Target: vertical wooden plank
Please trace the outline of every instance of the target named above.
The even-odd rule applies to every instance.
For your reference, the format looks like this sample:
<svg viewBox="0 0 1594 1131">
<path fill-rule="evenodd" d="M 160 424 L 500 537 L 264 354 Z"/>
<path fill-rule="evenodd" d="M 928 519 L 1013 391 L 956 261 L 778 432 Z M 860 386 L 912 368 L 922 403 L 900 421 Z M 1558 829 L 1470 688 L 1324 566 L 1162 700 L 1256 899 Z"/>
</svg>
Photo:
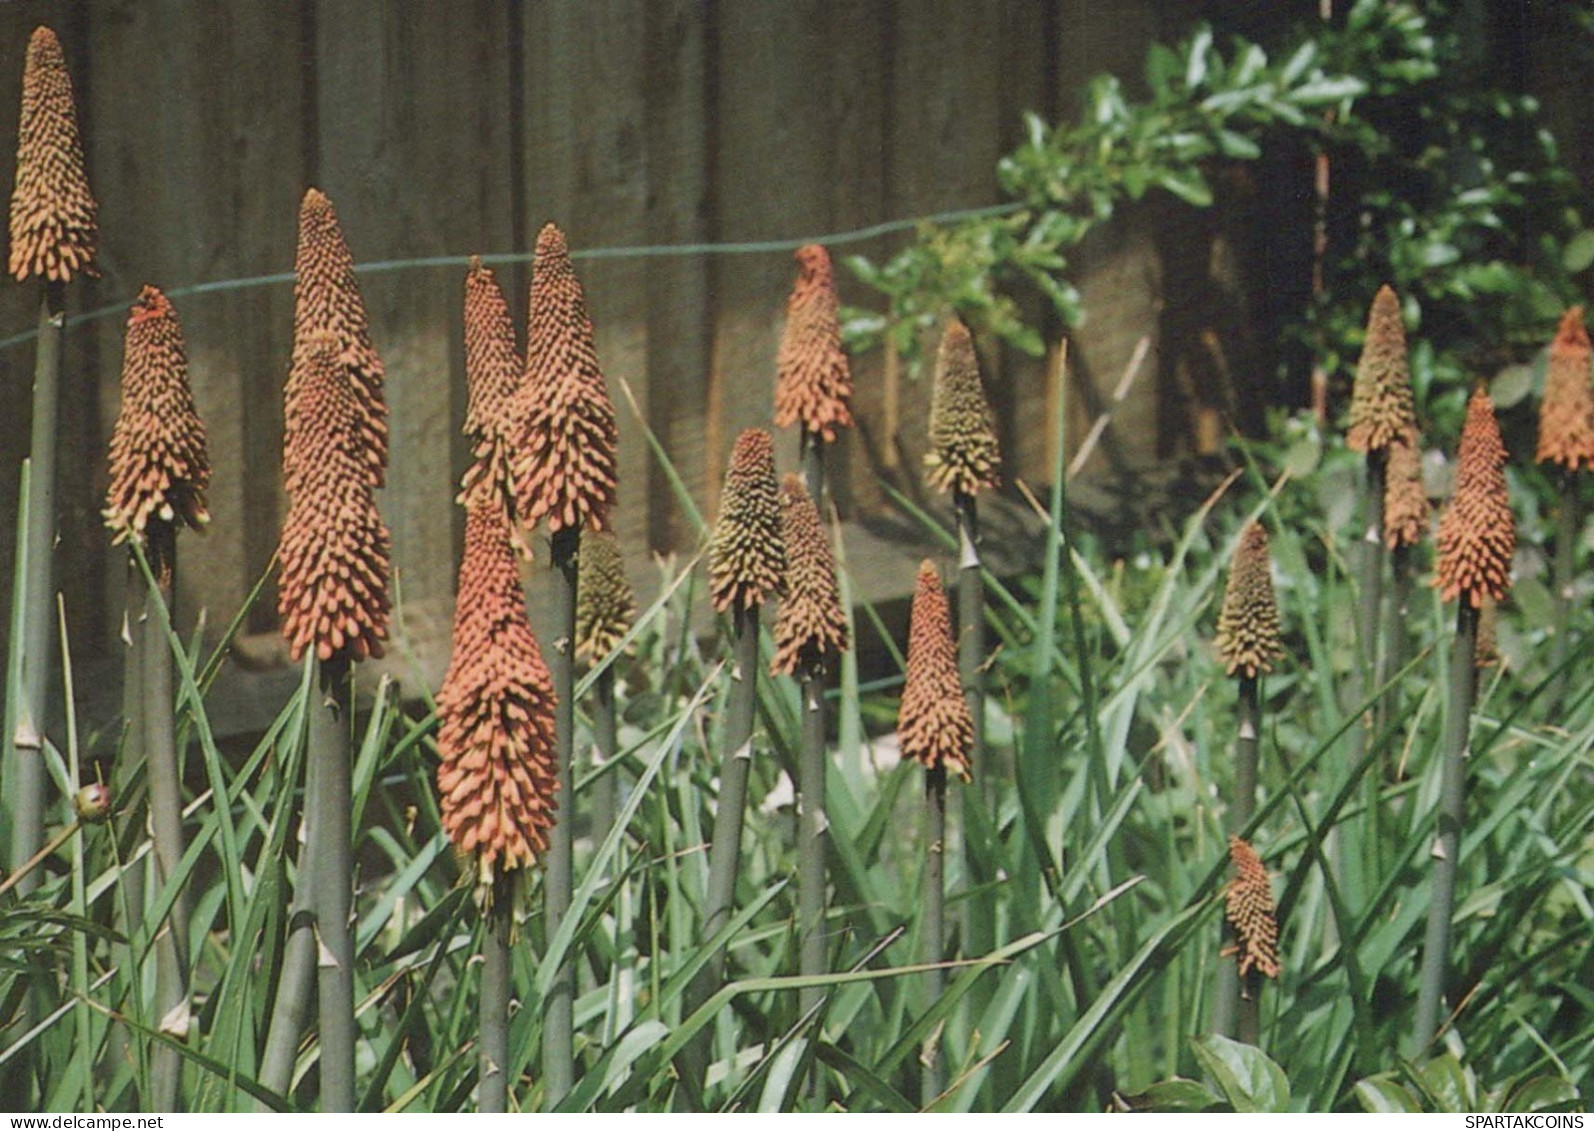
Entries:
<svg viewBox="0 0 1594 1131">
<path fill-rule="evenodd" d="M 198 7 L 172 0 L 97 5 L 89 25 L 88 40 L 95 73 L 89 108 L 102 241 L 100 300 L 121 306 L 147 282 L 174 292 L 187 285 L 279 272 L 291 261 L 299 152 L 299 88 L 296 15 L 291 10 L 236 1 Z M 173 297 L 185 330 L 196 403 L 207 429 L 213 467 L 208 536 L 181 542 L 178 603 L 183 620 L 203 610 L 214 633 L 234 615 L 275 548 L 280 400 L 269 391 L 279 386 L 291 336 L 291 293 L 277 286 Z M 120 310 L 95 326 L 100 362 L 100 435 L 93 456 L 97 482 L 103 484 L 104 439 L 117 413 L 125 311 Z M 121 614 L 120 554 L 111 556 L 104 580 L 113 621 Z M 272 609 L 263 606 L 255 619 L 270 622 Z"/>
<path fill-rule="evenodd" d="M 691 0 L 660 0 L 647 5 L 644 68 L 645 135 L 648 147 L 647 239 L 653 245 L 701 244 L 709 238 L 711 209 L 709 93 L 713 58 L 704 5 Z M 704 424 L 708 416 L 708 380 L 711 333 L 708 259 L 703 256 L 673 256 L 651 260 L 646 273 L 647 373 L 650 424 L 700 507 L 705 507 L 708 464 L 703 445 Z M 695 545 L 696 533 L 684 516 L 662 466 L 649 462 L 648 529 L 650 547 L 659 551 Z"/>
<path fill-rule="evenodd" d="M 508 14 L 498 0 L 467 0 L 457 3 L 396 6 L 330 3 L 315 5 L 317 180 L 333 201 L 357 263 L 508 248 L 511 239 Z M 448 654 L 457 548 L 458 517 L 452 500 L 464 457 L 459 435 L 464 403 L 461 313 L 463 266 L 406 270 L 360 276 L 374 343 L 386 366 L 391 435 L 389 483 L 380 505 L 393 537 L 393 558 L 401 606 L 395 628 L 417 649 L 425 679 L 440 680 Z"/>
<path fill-rule="evenodd" d="M 525 42 L 527 144 L 525 148 L 526 230 L 533 234 L 550 219 L 563 229 L 576 261 L 594 327 L 596 348 L 619 417 L 619 490 L 616 528 L 627 556 L 635 560 L 648 549 L 648 457 L 646 441 L 622 393 L 621 381 L 630 384 L 646 420 L 650 398 L 647 364 L 647 259 L 590 254 L 647 243 L 648 154 L 644 71 L 646 4 L 643 0 L 602 0 L 584 5 L 541 5 L 528 12 Z"/>
</svg>

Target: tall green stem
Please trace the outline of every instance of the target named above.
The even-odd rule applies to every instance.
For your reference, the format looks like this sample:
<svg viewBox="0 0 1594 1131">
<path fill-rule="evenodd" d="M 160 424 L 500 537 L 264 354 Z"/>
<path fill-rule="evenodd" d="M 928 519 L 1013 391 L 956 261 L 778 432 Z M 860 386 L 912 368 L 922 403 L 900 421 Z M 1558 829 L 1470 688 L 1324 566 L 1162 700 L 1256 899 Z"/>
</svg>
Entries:
<svg viewBox="0 0 1594 1131">
<path fill-rule="evenodd" d="M 507 1112 L 509 1052 L 509 1008 L 511 992 L 511 942 L 513 912 L 508 899 L 497 900 L 485 919 L 481 945 L 483 961 L 479 1009 L 480 1038 L 478 1045 L 478 1108 L 481 1113 L 503 1113 Z"/>
<path fill-rule="evenodd" d="M 259 1077 L 261 1084 L 285 1096 L 291 1085 L 298 1047 L 316 987 L 317 960 L 313 862 L 320 858 L 318 839 L 322 832 L 318 811 L 318 767 L 324 759 L 307 755 L 305 792 L 301 816 L 302 837 L 297 858 L 294 895 L 290 908 L 282 963 Z M 321 693 L 312 682 L 305 705 L 312 719 L 326 712 L 316 705 Z M 262 1104 L 256 1110 L 270 1110 Z"/>
<path fill-rule="evenodd" d="M 600 670 L 593 685 L 592 718 L 597 753 L 602 763 L 612 763 L 618 756 L 618 723 L 614 669 L 612 663 Z M 611 765 L 596 779 L 593 804 L 593 843 L 601 846 L 612 828 L 619 805 L 620 784 L 619 767 Z"/>
<path fill-rule="evenodd" d="M 1229 807 L 1228 832 L 1243 836 L 1254 815 L 1258 777 L 1260 718 L 1259 678 L 1242 675 L 1239 680 L 1237 711 L 1238 728 L 1235 744 L 1235 784 Z M 1213 1027 L 1215 1032 L 1254 1044 L 1258 1036 L 1258 996 L 1261 978 L 1254 972 L 1241 982 L 1236 962 L 1220 960 L 1215 994 Z M 1223 935 L 1226 947 L 1235 944 L 1232 928 L 1225 919 Z"/>
<path fill-rule="evenodd" d="M 1554 573 L 1555 630 L 1552 637 L 1551 664 L 1556 673 L 1546 693 L 1544 706 L 1551 711 L 1562 701 L 1567 680 L 1561 669 L 1569 650 L 1570 638 L 1569 626 L 1576 575 L 1577 543 L 1581 522 L 1576 473 L 1563 470 L 1559 476 L 1559 502 L 1556 533 Z"/>
<path fill-rule="evenodd" d="M 142 713 L 151 821 L 158 881 L 164 886 L 176 874 L 183 856 L 181 776 L 176 747 L 174 721 L 173 658 L 165 630 L 171 591 L 169 578 L 149 585 L 140 630 L 142 637 Z M 181 1040 L 188 1028 L 188 904 L 186 892 L 179 890 L 166 921 L 156 936 L 156 1004 L 162 1030 Z M 164 1045 L 155 1051 L 152 1064 L 153 1098 L 150 1106 L 162 1111 L 176 1110 L 182 1062 L 177 1050 Z M 173 562 L 175 540 L 170 541 L 151 560 Z"/>
<path fill-rule="evenodd" d="M 928 770 L 926 778 L 927 851 L 923 874 L 923 926 L 922 935 L 923 961 L 928 964 L 940 964 L 944 959 L 944 877 L 947 779 L 944 766 Z M 922 1058 L 921 1104 L 926 1107 L 941 1094 L 943 1077 L 940 1061 L 940 1035 L 935 1033 Z M 944 973 L 938 966 L 927 971 L 924 977 L 926 1010 L 933 1007 L 943 993 Z"/>
<path fill-rule="evenodd" d="M 555 577 L 555 645 L 552 651 L 551 671 L 556 698 L 555 731 L 561 812 L 551 832 L 545 886 L 545 924 L 549 939 L 559 928 L 570 906 L 573 884 L 573 820 L 575 811 L 571 771 L 574 734 L 574 672 L 573 661 L 580 529 L 566 526 L 552 536 L 552 555 Z M 573 1023 L 574 969 L 568 957 L 553 978 L 544 1007 L 543 1061 L 546 1110 L 553 1110 L 574 1083 Z"/>
<path fill-rule="evenodd" d="M 52 651 L 52 627 L 54 618 L 53 549 L 56 526 L 55 495 L 58 408 L 64 317 L 61 284 L 46 284 L 39 311 L 33 398 L 24 586 L 20 714 L 11 737 L 15 755 L 15 781 L 8 784 L 12 825 L 10 858 L 14 865 L 28 860 L 44 841 L 44 814 L 47 777 L 42 755 Z M 17 888 L 24 898 L 36 889 L 40 877 L 31 873 Z"/>
<path fill-rule="evenodd" d="M 1441 784 L 1435 836 L 1432 848 L 1432 885 L 1415 1023 L 1408 1055 L 1413 1061 L 1424 1054 L 1438 1034 L 1455 898 L 1455 886 L 1461 829 L 1464 818 L 1465 767 L 1475 686 L 1475 658 L 1479 612 L 1470 603 L 1470 592 L 1462 592 L 1449 669 L 1448 703 L 1442 751 Z"/>
<path fill-rule="evenodd" d="M 798 768 L 799 819 L 798 838 L 799 880 L 799 970 L 803 977 L 816 977 L 826 973 L 827 955 L 825 928 L 827 893 L 826 735 L 827 719 L 824 670 L 819 667 L 803 673 L 800 682 L 802 718 L 802 746 Z M 810 497 L 823 516 L 824 466 L 824 441 L 821 435 L 804 430 L 802 437 L 802 464 Z M 820 1107 L 825 1101 L 824 1076 L 817 1058 L 809 1082 L 808 1096 L 813 1106 Z M 804 1015 L 822 1004 L 825 992 L 819 987 L 809 987 L 800 992 L 799 1005 Z"/>
<path fill-rule="evenodd" d="M 354 951 L 351 918 L 353 872 L 352 855 L 352 774 L 349 732 L 353 682 L 347 661 L 320 668 L 323 695 L 310 714 L 309 751 L 318 795 L 313 813 L 320 831 L 310 835 L 318 853 L 310 859 L 313 876 L 316 928 L 318 935 L 318 983 L 320 1038 L 321 1108 L 323 1112 L 352 1112 L 356 1104 L 353 974 Z"/>
<path fill-rule="evenodd" d="M 984 594 L 981 572 L 977 504 L 974 496 L 956 492 L 954 497 L 959 541 L 958 604 L 959 658 L 960 677 L 974 726 L 974 736 L 971 756 L 974 775 L 981 783 L 981 793 L 988 805 L 994 797 L 994 779 L 986 758 L 984 707 L 984 670 L 985 658 Z"/>
</svg>

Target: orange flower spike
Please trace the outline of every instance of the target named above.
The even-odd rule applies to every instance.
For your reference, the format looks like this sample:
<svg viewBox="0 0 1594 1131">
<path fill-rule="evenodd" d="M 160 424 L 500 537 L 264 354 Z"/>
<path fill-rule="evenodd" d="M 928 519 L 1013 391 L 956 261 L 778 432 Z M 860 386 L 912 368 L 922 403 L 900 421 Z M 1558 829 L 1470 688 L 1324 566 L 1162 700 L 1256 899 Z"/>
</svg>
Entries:
<svg viewBox="0 0 1594 1131">
<path fill-rule="evenodd" d="M 750 610 L 783 593 L 787 563 L 771 435 L 762 429 L 747 429 L 737 436 L 721 496 L 720 511 L 708 548 L 711 598 L 717 611 L 731 609 Z"/>
<path fill-rule="evenodd" d="M 293 372 L 297 373 L 307 361 L 315 334 L 329 333 L 336 343 L 351 386 L 360 406 L 358 417 L 360 447 L 369 454 L 358 472 L 373 488 L 383 487 L 388 459 L 387 409 L 384 390 L 385 369 L 371 342 L 365 306 L 354 273 L 354 263 L 330 199 L 316 188 L 307 189 L 301 204 L 295 267 L 295 298 Z"/>
<path fill-rule="evenodd" d="M 1469 399 L 1459 450 L 1454 494 L 1439 523 L 1436 581 L 1444 600 L 1462 599 L 1479 609 L 1486 598 L 1502 599 L 1509 587 L 1511 565 L 1515 547 L 1515 531 L 1504 470 L 1506 455 L 1490 396 L 1480 383 Z"/>
<path fill-rule="evenodd" d="M 515 505 L 511 466 L 518 393 L 523 364 L 519 354 L 515 330 L 506 301 L 493 272 L 483 266 L 479 257 L 473 257 L 465 284 L 464 313 L 465 362 L 468 399 L 463 431 L 472 440 L 474 461 L 463 480 L 459 501 L 469 507 L 478 491 L 496 492 L 507 511 Z"/>
<path fill-rule="evenodd" d="M 311 646 L 323 662 L 348 662 L 381 655 L 391 606 L 387 591 L 391 540 L 376 508 L 373 488 L 361 472 L 366 465 L 360 446 L 364 408 L 349 381 L 344 353 L 332 334 L 312 335 L 308 354 L 292 375 L 285 418 L 294 424 L 285 436 L 284 469 L 298 469 L 289 479 L 289 504 L 279 546 L 279 608 L 283 631 L 295 661 Z"/>
<path fill-rule="evenodd" d="M 552 533 L 565 528 L 607 530 L 616 497 L 616 450 L 618 439 L 616 416 L 598 362 L 582 287 L 575 273 L 563 233 L 550 222 L 538 235 L 530 292 L 525 373 L 521 388 L 523 424 L 514 466 L 519 519 L 529 525 L 546 516 Z"/>
<path fill-rule="evenodd" d="M 973 744 L 973 723 L 960 682 L 948 600 L 934 564 L 926 559 L 919 568 L 912 605 L 905 687 L 898 716 L 898 733 L 902 756 L 920 762 L 926 769 L 943 768 L 967 782 L 971 777 L 969 759 Z"/>
<path fill-rule="evenodd" d="M 1240 673 L 1249 679 L 1272 670 L 1273 662 L 1283 655 L 1278 611 L 1272 583 L 1268 536 L 1262 525 L 1252 522 L 1244 529 L 1234 556 L 1219 618 L 1215 642 L 1229 674 Z"/>
<path fill-rule="evenodd" d="M 579 551 L 576 620 L 576 653 L 593 664 L 599 662 L 613 651 L 627 632 L 636 614 L 635 594 L 625 574 L 623 555 L 618 541 L 612 532 L 604 531 L 583 538 Z"/>
<path fill-rule="evenodd" d="M 972 337 L 961 320 L 954 320 L 946 328 L 938 350 L 929 417 L 930 451 L 925 454 L 926 481 L 941 492 L 956 491 L 970 496 L 999 484 L 1001 460 L 992 411 L 982 383 Z"/>
<path fill-rule="evenodd" d="M 848 647 L 847 621 L 840 600 L 833 552 L 814 503 L 800 477 L 787 473 L 781 486 L 782 530 L 787 553 L 787 596 L 781 603 L 773 631 L 776 653 L 770 670 L 777 675 L 815 672 L 823 669 Z"/>
<path fill-rule="evenodd" d="M 34 275 L 52 282 L 68 282 L 77 274 L 93 272 L 97 238 L 96 203 L 87 184 L 84 156 L 77 125 L 72 83 L 58 38 L 49 27 L 35 28 L 27 48 L 23 80 L 15 183 L 9 212 L 10 240 L 9 271 L 19 283 Z"/>
<path fill-rule="evenodd" d="M 839 305 L 830 255 L 820 244 L 808 244 L 795 251 L 799 272 L 788 300 L 786 324 L 778 354 L 774 421 L 779 428 L 799 423 L 806 432 L 820 435 L 827 443 L 835 440 L 837 429 L 853 426 L 848 403 L 853 392 L 848 359 L 842 348 L 839 324 Z"/>
<path fill-rule="evenodd" d="M 1428 533 L 1431 509 L 1422 472 L 1420 438 L 1414 433 L 1408 433 L 1389 446 L 1386 465 L 1384 511 L 1385 540 L 1389 549 L 1418 544 Z"/>
<path fill-rule="evenodd" d="M 513 528 L 503 508 L 491 504 L 472 506 L 467 512 L 464 553 L 460 567 L 451 661 L 438 696 L 440 762 L 437 779 L 443 827 L 458 850 L 476 856 L 478 890 L 489 902 L 496 882 L 535 865 L 546 850 L 557 809 L 558 777 L 554 749 L 556 695 L 537 641 L 529 625 L 513 547 Z"/>
<path fill-rule="evenodd" d="M 1238 953 L 1239 974 L 1243 978 L 1254 969 L 1266 977 L 1277 979 L 1281 971 L 1277 950 L 1278 928 L 1270 879 L 1263 863 L 1251 845 L 1232 834 L 1229 838 L 1230 857 L 1236 873 L 1225 891 L 1226 916 L 1234 931 L 1236 943 L 1231 953 Z"/>
<path fill-rule="evenodd" d="M 1574 306 L 1564 313 L 1557 333 L 1550 346 L 1544 393 L 1540 409 L 1537 461 L 1558 463 L 1569 470 L 1576 470 L 1583 465 L 1594 465 L 1594 386 L 1591 382 L 1591 348 L 1581 306 Z"/>
<path fill-rule="evenodd" d="M 1380 452 L 1417 427 L 1409 373 L 1406 337 L 1398 297 L 1386 284 L 1379 289 L 1370 310 L 1363 349 L 1355 377 L 1346 443 L 1351 449 L 1366 453 Z"/>
<path fill-rule="evenodd" d="M 110 440 L 108 493 L 103 514 L 116 542 L 145 538 L 157 576 L 166 577 L 171 565 L 165 559 L 179 523 L 201 530 L 209 520 L 205 498 L 211 474 L 204 427 L 195 407 L 188 379 L 184 337 L 175 309 L 160 289 L 146 285 L 133 305 L 127 325 L 122 374 L 122 403 Z"/>
</svg>

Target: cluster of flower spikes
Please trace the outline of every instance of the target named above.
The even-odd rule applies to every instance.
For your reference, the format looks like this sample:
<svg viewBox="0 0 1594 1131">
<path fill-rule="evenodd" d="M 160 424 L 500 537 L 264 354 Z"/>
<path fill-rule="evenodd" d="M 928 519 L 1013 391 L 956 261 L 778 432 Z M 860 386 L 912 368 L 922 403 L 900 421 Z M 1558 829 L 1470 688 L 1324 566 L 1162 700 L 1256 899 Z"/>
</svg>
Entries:
<svg viewBox="0 0 1594 1131">
<path fill-rule="evenodd" d="M 1370 310 L 1365 339 L 1354 382 L 1346 442 L 1351 449 L 1368 454 L 1381 452 L 1405 436 L 1416 434 L 1416 419 L 1408 365 L 1406 337 L 1398 298 L 1387 284 L 1378 290 Z"/>
<path fill-rule="evenodd" d="M 1428 532 L 1431 515 L 1431 508 L 1422 472 L 1420 438 L 1414 429 L 1390 444 L 1386 450 L 1384 497 L 1384 533 L 1386 544 L 1391 550 L 1418 544 Z"/>
<path fill-rule="evenodd" d="M 948 600 L 935 565 L 927 559 L 920 564 L 912 603 L 905 686 L 898 715 L 898 732 L 902 755 L 919 762 L 928 770 L 940 768 L 967 781 L 971 779 L 970 760 L 974 737 L 973 722 L 960 682 Z"/>
<path fill-rule="evenodd" d="M 181 523 L 200 530 L 209 520 L 205 498 L 211 474 L 204 427 L 196 410 L 188 380 L 184 338 L 175 308 L 158 288 L 146 285 L 133 305 L 127 324 L 121 384 L 121 407 L 112 432 L 109 453 L 109 486 L 103 515 L 117 542 L 140 539 L 150 555 L 152 569 L 164 583 L 170 580 L 176 529 Z"/>
<path fill-rule="evenodd" d="M 558 776 L 554 747 L 556 697 L 548 669 L 528 622 L 513 543 L 513 525 L 507 512 L 491 499 L 479 499 L 467 509 L 464 550 L 459 576 L 451 662 L 438 695 L 440 765 L 437 780 L 443 826 L 456 848 L 477 858 L 477 896 L 487 907 L 509 876 L 533 866 L 546 850 L 557 807 Z"/>
<path fill-rule="evenodd" d="M 735 442 L 721 496 L 719 513 L 708 548 L 711 598 L 717 611 L 750 612 L 784 591 L 787 560 L 771 435 L 765 430 L 753 428 L 743 431 Z"/>
<path fill-rule="evenodd" d="M 943 492 L 952 491 L 971 496 L 999 484 L 1001 460 L 992 411 L 985 393 L 972 338 L 962 320 L 953 320 L 944 332 L 937 355 L 928 425 L 930 449 L 924 457 L 927 483 Z"/>
<path fill-rule="evenodd" d="M 1228 840 L 1231 861 L 1236 871 L 1225 892 L 1226 917 L 1234 932 L 1236 941 L 1231 953 L 1237 954 L 1239 974 L 1243 980 L 1253 969 L 1267 977 L 1276 979 L 1281 975 L 1277 948 L 1278 928 L 1270 879 L 1263 863 L 1251 845 L 1237 836 L 1231 835 Z"/>
<path fill-rule="evenodd" d="M 773 630 L 775 653 L 771 668 L 774 674 L 812 674 L 824 669 L 849 646 L 847 622 L 840 600 L 834 556 L 817 509 L 801 478 L 789 473 L 782 480 L 780 496 L 783 538 L 787 557 L 786 594 L 781 603 Z"/>
<path fill-rule="evenodd" d="M 597 663 L 610 654 L 620 643 L 635 616 L 636 604 L 634 592 L 625 574 L 623 556 L 618 540 L 611 531 L 603 531 L 584 536 L 579 550 L 576 619 L 576 654 L 591 663 Z"/>
<path fill-rule="evenodd" d="M 92 272 L 97 240 L 96 204 L 88 187 L 83 152 L 77 126 L 72 85 L 59 41 L 52 30 L 41 25 L 33 32 L 26 51 L 15 179 L 9 214 L 10 241 L 9 271 L 19 282 L 36 275 L 50 282 L 67 282 L 79 273 Z"/>
<path fill-rule="evenodd" d="M 1440 521 L 1435 583 L 1446 601 L 1461 598 L 1477 609 L 1487 598 L 1502 599 L 1509 587 L 1509 575 L 1515 547 L 1515 529 L 1504 472 L 1507 456 L 1488 391 L 1480 384 L 1469 398 L 1460 444 L 1454 494 Z"/>
<path fill-rule="evenodd" d="M 838 300 L 830 255 L 821 245 L 811 244 L 800 247 L 794 254 L 800 268 L 788 301 L 786 323 L 777 358 L 777 383 L 775 395 L 775 424 L 783 428 L 798 423 L 806 433 L 832 443 L 838 429 L 853 426 L 849 403 L 853 389 L 848 360 L 841 344 Z"/>
<path fill-rule="evenodd" d="M 1591 382 L 1591 348 L 1580 305 L 1565 311 L 1549 349 L 1543 399 L 1541 403 L 1536 457 L 1539 462 L 1554 462 L 1573 472 L 1583 465 L 1594 465 L 1594 386 Z"/>
<path fill-rule="evenodd" d="M 1252 522 L 1243 530 L 1233 559 L 1220 613 L 1215 642 L 1229 674 L 1239 673 L 1246 678 L 1255 678 L 1259 673 L 1271 671 L 1273 662 L 1283 654 L 1279 616 L 1272 583 L 1268 536 L 1260 524 Z"/>
<path fill-rule="evenodd" d="M 597 358 L 582 287 L 575 273 L 563 233 L 552 223 L 545 225 L 537 238 L 529 300 L 525 371 L 521 386 L 520 431 L 514 462 L 517 516 L 530 526 L 546 516 L 551 533 L 569 529 L 602 530 L 608 528 L 616 496 L 617 421 Z"/>
<path fill-rule="evenodd" d="M 279 546 L 279 608 L 283 631 L 295 661 L 310 647 L 321 661 L 341 663 L 381 655 L 391 606 L 387 591 L 391 540 L 379 514 L 368 474 L 369 460 L 362 446 L 371 434 L 364 418 L 369 407 L 355 391 L 346 354 L 334 334 L 312 333 L 297 355 L 288 384 L 284 457 L 289 503 Z"/>
<path fill-rule="evenodd" d="M 472 258 L 465 284 L 464 313 L 464 346 L 468 399 L 463 429 L 473 444 L 473 462 L 462 481 L 458 501 L 468 508 L 485 499 L 493 499 L 512 517 L 515 511 L 511 448 L 517 433 L 515 414 L 519 405 L 518 392 L 523 368 L 509 307 L 492 271 L 483 266 L 478 256 Z M 516 543 L 523 551 L 526 545 L 517 537 Z"/>
<path fill-rule="evenodd" d="M 330 334 L 336 343 L 351 391 L 358 400 L 357 434 L 351 438 L 355 453 L 362 457 L 354 472 L 374 489 L 384 486 L 388 455 L 387 409 L 384 390 L 385 370 L 371 342 L 365 306 L 355 277 L 353 259 L 328 196 L 310 187 L 301 202 L 295 265 L 294 349 L 287 396 L 290 407 L 295 400 L 293 382 L 310 369 L 308 355 L 318 334 Z M 302 423 L 291 417 L 285 420 L 285 451 L 306 449 L 296 446 L 292 431 Z M 299 468 L 285 465 L 287 491 L 293 493 Z"/>
</svg>

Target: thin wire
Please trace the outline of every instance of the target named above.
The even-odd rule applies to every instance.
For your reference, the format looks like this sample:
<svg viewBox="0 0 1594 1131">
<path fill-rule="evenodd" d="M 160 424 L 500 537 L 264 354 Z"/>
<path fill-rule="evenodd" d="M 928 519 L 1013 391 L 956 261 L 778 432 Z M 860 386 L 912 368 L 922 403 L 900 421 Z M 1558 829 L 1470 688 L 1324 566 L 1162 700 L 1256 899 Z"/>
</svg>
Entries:
<svg viewBox="0 0 1594 1131">
<path fill-rule="evenodd" d="M 810 243 L 841 247 L 929 224 L 941 224 L 1010 214 L 1024 207 L 1019 201 L 1002 204 L 934 213 L 918 217 L 886 221 L 865 227 L 815 236 L 774 240 L 714 243 L 694 243 L 604 247 L 572 251 L 572 260 L 604 260 L 750 254 L 761 254 L 793 250 Z M 168 299 L 292 283 L 295 277 L 292 271 L 183 285 L 165 290 Z M 354 266 L 356 275 L 371 275 L 426 268 L 466 268 L 470 262 L 469 256 L 437 256 L 375 261 Z M 85 324 L 126 312 L 128 303 L 121 301 L 68 317 L 67 326 Z M 504 265 L 531 262 L 532 253 L 501 253 L 480 256 L 485 265 Z M 31 341 L 39 334 L 36 328 L 0 339 L 0 351 Z"/>
</svg>

